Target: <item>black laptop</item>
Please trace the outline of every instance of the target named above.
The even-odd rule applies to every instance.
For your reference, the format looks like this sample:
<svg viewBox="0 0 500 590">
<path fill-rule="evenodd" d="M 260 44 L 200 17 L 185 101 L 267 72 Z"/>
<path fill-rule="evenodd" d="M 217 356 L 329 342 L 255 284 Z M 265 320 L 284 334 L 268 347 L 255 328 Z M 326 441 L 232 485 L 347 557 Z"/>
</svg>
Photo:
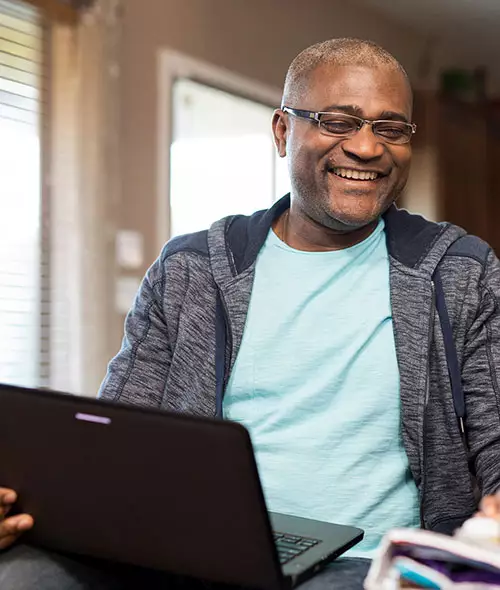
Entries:
<svg viewBox="0 0 500 590">
<path fill-rule="evenodd" d="M 249 435 L 242 426 L 232 422 L 143 409 L 58 393 L 0 385 L 0 485 L 15 489 L 20 495 L 19 509 L 34 515 L 36 525 L 26 536 L 26 541 L 44 547 L 157 569 L 188 576 L 265 590 L 295 586 L 305 580 L 362 539 L 363 531 L 357 528 L 267 512 Z"/>
</svg>

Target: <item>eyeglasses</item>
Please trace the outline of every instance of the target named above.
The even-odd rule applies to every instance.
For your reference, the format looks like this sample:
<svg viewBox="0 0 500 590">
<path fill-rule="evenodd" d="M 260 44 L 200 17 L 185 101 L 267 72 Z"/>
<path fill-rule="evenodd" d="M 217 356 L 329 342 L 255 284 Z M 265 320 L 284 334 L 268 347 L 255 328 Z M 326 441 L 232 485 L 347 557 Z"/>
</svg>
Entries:
<svg viewBox="0 0 500 590">
<path fill-rule="evenodd" d="M 287 113 L 296 117 L 316 122 L 321 133 L 328 136 L 339 137 L 350 137 L 356 134 L 365 124 L 370 125 L 374 134 L 388 143 L 393 144 L 400 145 L 408 143 L 411 139 L 417 128 L 415 124 L 394 120 L 367 120 L 353 115 L 333 112 L 316 112 L 291 108 L 286 106 L 282 106 L 282 110 Z"/>
</svg>

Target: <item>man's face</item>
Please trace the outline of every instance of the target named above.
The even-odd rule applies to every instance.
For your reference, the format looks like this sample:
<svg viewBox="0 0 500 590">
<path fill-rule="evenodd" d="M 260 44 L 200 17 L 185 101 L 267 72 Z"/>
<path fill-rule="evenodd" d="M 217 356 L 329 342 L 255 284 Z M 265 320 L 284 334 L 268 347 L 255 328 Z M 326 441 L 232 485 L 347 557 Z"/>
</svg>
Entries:
<svg viewBox="0 0 500 590">
<path fill-rule="evenodd" d="M 374 135 L 371 126 L 365 125 L 351 137 L 333 137 L 322 134 L 315 123 L 277 111 L 273 125 L 279 153 L 287 156 L 292 187 L 292 198 L 301 211 L 320 224 L 338 231 L 351 231 L 373 222 L 393 203 L 404 187 L 408 177 L 411 155 L 410 144 L 393 145 Z M 324 65 L 312 72 L 308 81 L 308 88 L 298 104 L 285 105 L 294 108 L 313 111 L 335 111 L 351 114 L 369 120 L 384 119 L 411 120 L 412 98 L 407 82 L 401 73 L 384 67 L 340 66 Z M 340 177 L 338 169 L 350 170 L 378 172 L 376 180 L 358 180 Z"/>
</svg>

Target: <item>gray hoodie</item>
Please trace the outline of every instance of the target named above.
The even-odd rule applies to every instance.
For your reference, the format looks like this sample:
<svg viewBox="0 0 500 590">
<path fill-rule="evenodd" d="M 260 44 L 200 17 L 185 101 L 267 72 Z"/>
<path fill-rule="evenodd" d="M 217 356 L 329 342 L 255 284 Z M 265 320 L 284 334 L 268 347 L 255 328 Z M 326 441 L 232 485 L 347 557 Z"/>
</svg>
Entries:
<svg viewBox="0 0 500 590">
<path fill-rule="evenodd" d="M 500 309 L 500 263 L 491 249 L 484 247 L 485 257 L 453 250 L 450 246 L 467 233 L 462 228 L 446 223 L 436 224 L 392 206 L 385 215 L 385 230 L 390 262 L 390 289 L 396 350 L 400 374 L 401 434 L 413 477 L 419 490 L 422 527 L 449 533 L 475 511 L 477 504 L 471 472 L 475 474 L 480 494 L 485 495 L 500 490 Z M 241 343 L 253 282 L 256 259 L 274 220 L 290 206 L 288 195 L 269 209 L 250 216 L 232 216 L 214 223 L 210 230 L 179 237 L 169 241 L 147 273 L 126 322 L 122 348 L 110 364 L 99 394 L 103 399 L 203 416 L 220 416 L 224 391 Z M 465 394 L 467 451 L 463 443 L 454 407 L 440 322 L 436 313 L 433 274 L 438 265 L 445 295 Z"/>
</svg>

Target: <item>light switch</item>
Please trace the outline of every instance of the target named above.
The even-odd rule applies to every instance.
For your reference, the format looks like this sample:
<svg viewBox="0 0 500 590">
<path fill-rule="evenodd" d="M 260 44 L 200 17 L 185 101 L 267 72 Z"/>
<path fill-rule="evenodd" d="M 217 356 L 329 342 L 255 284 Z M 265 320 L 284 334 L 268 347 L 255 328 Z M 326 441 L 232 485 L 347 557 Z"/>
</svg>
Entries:
<svg viewBox="0 0 500 590">
<path fill-rule="evenodd" d="M 144 260 L 144 241 L 143 236 L 140 232 L 131 230 L 119 230 L 116 235 L 116 257 L 118 266 L 124 269 L 131 270 L 136 270 L 142 267 Z"/>
</svg>

